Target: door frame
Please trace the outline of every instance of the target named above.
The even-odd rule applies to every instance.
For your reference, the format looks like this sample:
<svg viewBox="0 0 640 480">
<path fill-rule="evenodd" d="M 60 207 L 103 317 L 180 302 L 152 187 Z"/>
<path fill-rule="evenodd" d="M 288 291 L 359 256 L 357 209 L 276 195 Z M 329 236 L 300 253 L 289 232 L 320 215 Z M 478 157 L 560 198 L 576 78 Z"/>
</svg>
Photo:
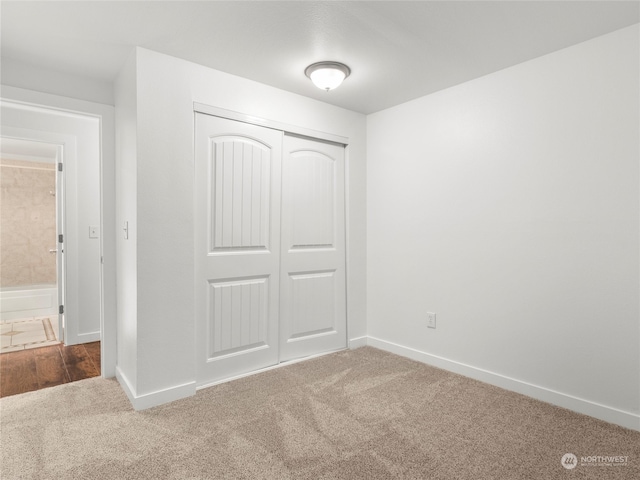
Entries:
<svg viewBox="0 0 640 480">
<path fill-rule="evenodd" d="M 193 107 L 194 113 L 200 113 L 232 120 L 282 131 L 289 134 L 292 134 L 342 145 L 347 148 L 349 144 L 349 138 L 331 133 L 323 132 L 307 128 L 291 125 L 280 122 L 264 119 L 258 117 L 200 103 L 194 102 Z"/>
<path fill-rule="evenodd" d="M 64 230 L 63 216 L 64 200 L 61 194 L 63 190 L 61 174 L 58 169 L 58 164 L 63 162 L 63 145 L 48 141 L 35 140 L 30 137 L 25 139 L 24 130 L 5 126 L 0 136 L 0 142 L 5 140 L 16 140 L 31 144 L 45 144 L 55 151 L 53 156 L 47 156 L 40 159 L 31 155 L 20 152 L 15 152 L 7 155 L 6 160 L 32 160 L 49 164 L 52 168 L 51 172 L 54 176 L 54 189 L 53 193 L 55 198 L 54 216 L 55 232 L 53 240 L 47 247 L 55 247 L 55 250 L 50 248 L 49 253 L 55 253 L 56 289 L 57 295 L 52 299 L 53 303 L 46 308 L 27 309 L 16 312 L 2 312 L 3 320 L 11 321 L 15 319 L 27 318 L 34 315 L 39 316 L 58 316 L 58 329 L 56 333 L 58 341 L 64 341 L 63 319 L 58 306 L 64 305 L 64 284 L 65 280 L 64 273 L 65 269 L 61 254 L 62 250 L 58 244 L 58 234 L 62 234 Z M 23 287 L 29 289 L 28 284 Z M 29 137 L 30 131 L 26 131 Z"/>
<path fill-rule="evenodd" d="M 39 111 L 51 115 L 68 115 L 97 120 L 99 132 L 99 171 L 100 205 L 100 307 L 101 373 L 102 378 L 114 377 L 117 357 L 116 342 L 116 332 L 115 233 L 115 110 L 112 106 L 13 87 L 3 86 L 0 100 L 3 105 Z M 68 144 L 75 143 L 76 136 L 60 133 L 37 131 L 46 138 L 39 140 L 55 144 Z M 11 130 L 29 130 L 2 126 L 2 134 Z"/>
<path fill-rule="evenodd" d="M 284 123 L 197 102 L 193 102 L 193 123 L 192 127 L 193 137 L 194 166 L 195 164 L 195 143 L 196 139 L 195 122 L 197 114 L 204 114 L 263 127 L 282 131 L 285 135 L 291 135 L 334 144 L 344 147 L 344 209 L 345 227 L 344 231 L 345 239 L 345 283 L 346 349 L 350 348 L 350 338 L 349 333 L 350 329 L 349 302 L 349 212 L 349 137 Z M 257 371 L 235 376 L 218 381 L 209 382 L 201 385 L 197 385 L 196 389 L 198 390 L 256 373 L 260 371 L 270 370 L 281 366 L 300 361 L 305 359 L 295 359 L 282 363 L 277 364 Z M 321 353 L 310 357 L 322 356 L 326 353 Z M 195 383 L 198 384 L 198 378 Z"/>
<path fill-rule="evenodd" d="M 59 311 L 58 312 L 58 339 L 64 344 L 66 337 L 64 306 L 66 302 L 66 268 L 64 250 L 64 237 L 66 229 L 65 222 L 65 202 L 64 145 L 56 145 L 55 173 L 56 177 L 55 187 L 56 203 L 56 268 L 58 300 Z"/>
<path fill-rule="evenodd" d="M 60 170 L 58 166 L 65 163 L 65 150 L 70 153 L 74 149 L 76 140 L 75 136 L 22 128 L 1 125 L 1 138 L 20 140 L 36 143 L 45 143 L 56 148 L 56 154 L 54 162 L 55 170 L 55 197 L 56 204 L 55 211 L 56 237 L 55 241 L 56 253 L 56 278 L 58 322 L 58 330 L 57 335 L 60 342 L 65 343 L 67 334 L 66 323 L 66 318 L 63 312 L 63 308 L 67 304 L 66 291 L 66 274 L 67 270 L 66 257 L 63 253 L 64 243 L 59 242 L 59 235 L 64 235 L 66 228 L 65 220 L 66 216 L 65 207 L 65 190 L 64 170 Z"/>
</svg>

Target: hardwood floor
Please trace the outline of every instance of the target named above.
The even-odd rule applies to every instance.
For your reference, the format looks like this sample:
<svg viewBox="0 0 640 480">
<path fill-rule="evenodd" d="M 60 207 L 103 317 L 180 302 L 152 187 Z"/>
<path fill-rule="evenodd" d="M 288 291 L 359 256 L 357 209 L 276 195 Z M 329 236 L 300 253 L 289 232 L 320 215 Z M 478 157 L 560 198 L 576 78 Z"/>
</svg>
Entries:
<svg viewBox="0 0 640 480">
<path fill-rule="evenodd" d="M 69 346 L 57 345 L 0 354 L 0 397 L 4 397 L 94 377 L 100 375 L 100 341 L 91 343 Z"/>
</svg>

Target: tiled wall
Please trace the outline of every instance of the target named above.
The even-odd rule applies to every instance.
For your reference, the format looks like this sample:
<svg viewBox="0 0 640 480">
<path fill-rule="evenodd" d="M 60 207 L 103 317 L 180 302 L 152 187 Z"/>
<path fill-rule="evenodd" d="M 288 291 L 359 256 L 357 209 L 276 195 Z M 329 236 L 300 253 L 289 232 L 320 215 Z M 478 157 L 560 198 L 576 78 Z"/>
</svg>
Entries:
<svg viewBox="0 0 640 480">
<path fill-rule="evenodd" d="M 56 248 L 56 221 L 55 178 L 55 164 L 51 164 L 26 161 L 0 160 L 0 183 L 1 187 L 0 208 L 0 287 L 13 287 L 56 283 L 56 256 L 48 250 Z"/>
</svg>

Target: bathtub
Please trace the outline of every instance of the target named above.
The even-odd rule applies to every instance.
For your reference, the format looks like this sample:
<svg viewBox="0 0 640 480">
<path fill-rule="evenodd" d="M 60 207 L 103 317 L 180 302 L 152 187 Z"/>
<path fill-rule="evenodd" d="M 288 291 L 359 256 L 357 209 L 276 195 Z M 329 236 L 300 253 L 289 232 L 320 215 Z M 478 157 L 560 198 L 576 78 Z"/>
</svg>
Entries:
<svg viewBox="0 0 640 480">
<path fill-rule="evenodd" d="M 56 285 L 32 285 L 34 286 L 14 287 L 5 287 L 0 289 L 0 322 L 32 317 L 57 315 L 58 311 L 58 306 L 57 289 Z"/>
</svg>

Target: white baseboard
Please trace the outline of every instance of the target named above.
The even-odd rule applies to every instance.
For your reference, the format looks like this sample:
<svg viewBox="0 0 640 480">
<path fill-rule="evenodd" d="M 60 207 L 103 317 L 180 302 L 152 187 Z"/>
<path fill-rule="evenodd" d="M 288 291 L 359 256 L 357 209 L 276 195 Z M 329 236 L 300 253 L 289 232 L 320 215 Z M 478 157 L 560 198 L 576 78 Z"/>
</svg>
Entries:
<svg viewBox="0 0 640 480">
<path fill-rule="evenodd" d="M 77 338 L 77 344 L 88 343 L 99 341 L 101 340 L 101 335 L 100 331 L 95 332 L 82 334 L 78 334 L 76 338 Z"/>
<path fill-rule="evenodd" d="M 349 349 L 354 349 L 366 346 L 367 344 L 367 336 L 364 336 L 355 338 L 349 340 Z"/>
<path fill-rule="evenodd" d="M 130 383 L 128 379 L 121 370 L 118 365 L 116 368 L 116 378 L 122 388 L 129 399 L 130 403 L 134 404 L 135 396 L 134 390 Z"/>
<path fill-rule="evenodd" d="M 449 371 L 536 399 L 630 429 L 640 431 L 640 415 L 620 410 L 525 382 L 472 366 L 434 355 L 373 337 L 366 337 L 366 344 L 410 359 Z"/>
<path fill-rule="evenodd" d="M 191 396 L 196 393 L 196 385 L 195 381 L 175 386 L 141 395 L 136 395 L 135 391 L 127 378 L 117 365 L 116 367 L 116 378 L 125 392 L 135 410 L 142 410 Z"/>
</svg>

